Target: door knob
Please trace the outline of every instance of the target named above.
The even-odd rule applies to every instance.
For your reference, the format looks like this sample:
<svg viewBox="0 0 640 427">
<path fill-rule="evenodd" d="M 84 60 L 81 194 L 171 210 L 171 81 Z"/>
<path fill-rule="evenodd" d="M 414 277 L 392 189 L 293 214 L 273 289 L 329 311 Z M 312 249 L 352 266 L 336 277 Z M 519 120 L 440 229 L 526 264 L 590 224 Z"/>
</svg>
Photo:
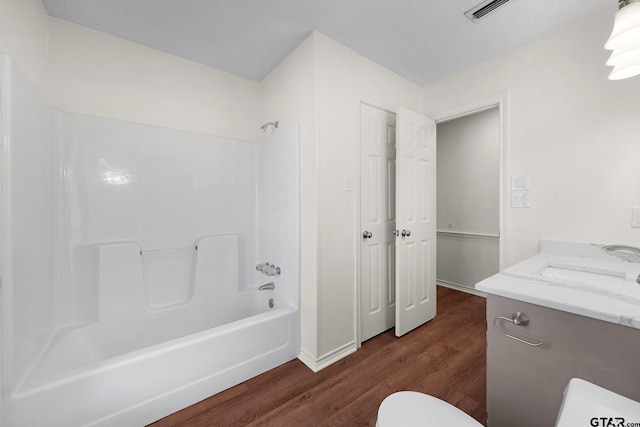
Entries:
<svg viewBox="0 0 640 427">
<path fill-rule="evenodd" d="M 372 237 L 372 233 L 368 231 L 364 231 L 362 234 L 362 237 L 365 239 L 370 238 Z"/>
<path fill-rule="evenodd" d="M 400 235 L 400 231 L 396 229 L 395 228 L 392 232 L 393 235 L 397 237 Z"/>
<path fill-rule="evenodd" d="M 409 230 L 403 229 L 401 233 L 402 238 L 403 237 L 407 237 L 411 235 L 411 231 Z"/>
</svg>

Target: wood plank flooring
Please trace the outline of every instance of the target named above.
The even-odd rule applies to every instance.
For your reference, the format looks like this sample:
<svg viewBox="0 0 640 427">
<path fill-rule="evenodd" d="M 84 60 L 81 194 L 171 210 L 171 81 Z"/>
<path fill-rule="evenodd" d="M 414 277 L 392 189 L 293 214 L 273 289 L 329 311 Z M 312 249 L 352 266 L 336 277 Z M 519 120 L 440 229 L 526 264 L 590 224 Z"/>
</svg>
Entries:
<svg viewBox="0 0 640 427">
<path fill-rule="evenodd" d="M 384 398 L 395 391 L 412 390 L 427 393 L 451 403 L 486 425 L 486 342 L 485 299 L 438 286 L 438 311 L 435 319 L 400 338 L 396 338 L 392 329 L 365 342 L 358 351 L 315 374 L 296 359 L 156 422 L 151 425 L 157 427 L 182 426 L 197 427 L 224 426 L 375 426 L 378 407 Z"/>
</svg>

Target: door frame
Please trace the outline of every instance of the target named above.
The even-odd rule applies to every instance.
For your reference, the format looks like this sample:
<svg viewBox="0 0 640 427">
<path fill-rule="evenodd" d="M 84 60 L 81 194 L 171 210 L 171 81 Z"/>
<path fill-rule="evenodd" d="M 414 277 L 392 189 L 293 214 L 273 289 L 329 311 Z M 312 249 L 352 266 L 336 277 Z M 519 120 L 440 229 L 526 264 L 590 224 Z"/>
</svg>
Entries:
<svg viewBox="0 0 640 427">
<path fill-rule="evenodd" d="M 393 114 L 397 116 L 396 106 L 392 106 L 363 97 L 357 97 L 356 110 L 354 127 L 357 141 L 356 147 L 355 166 L 355 183 L 354 187 L 355 207 L 355 215 L 354 222 L 356 227 L 354 235 L 355 257 L 354 275 L 355 279 L 354 299 L 355 327 L 356 348 L 360 348 L 362 344 L 360 314 L 361 276 L 360 271 L 361 253 L 359 233 L 362 229 L 361 224 L 361 209 L 360 205 L 361 189 L 361 167 L 360 163 L 361 149 L 360 129 L 361 111 L 361 104 Z"/>
<path fill-rule="evenodd" d="M 439 124 L 481 112 L 485 110 L 497 107 L 499 112 L 499 215 L 499 271 L 503 270 L 511 265 L 511 255 L 509 249 L 510 219 L 510 208 L 509 186 L 510 168 L 508 160 L 509 133 L 508 120 L 508 102 L 509 94 L 505 93 L 467 104 L 445 111 L 435 115 L 436 126 Z M 470 290 L 467 292 L 479 295 L 486 296 L 485 292 Z"/>
<path fill-rule="evenodd" d="M 430 115 L 436 120 L 436 126 L 441 123 L 473 114 L 495 107 L 499 108 L 499 129 L 500 171 L 499 190 L 500 194 L 499 219 L 499 269 L 503 270 L 512 264 L 512 258 L 509 250 L 510 220 L 509 186 L 510 166 L 508 161 L 509 133 L 508 119 L 509 115 L 509 93 L 504 93 L 436 113 Z M 361 170 L 360 163 L 361 145 L 359 128 L 360 118 L 360 105 L 364 104 L 397 115 L 396 105 L 392 106 L 386 103 L 364 97 L 357 97 L 354 103 L 355 115 L 354 126 L 357 142 L 354 168 L 355 172 L 354 181 L 355 215 L 353 219 L 356 229 L 354 235 L 355 256 L 354 275 L 355 279 L 354 294 L 354 317 L 356 348 L 360 348 L 362 344 L 360 329 L 360 291 L 361 287 L 360 266 L 361 255 L 358 232 L 361 228 L 360 219 L 360 176 Z M 475 291 L 478 295 L 486 296 L 483 292 Z"/>
</svg>

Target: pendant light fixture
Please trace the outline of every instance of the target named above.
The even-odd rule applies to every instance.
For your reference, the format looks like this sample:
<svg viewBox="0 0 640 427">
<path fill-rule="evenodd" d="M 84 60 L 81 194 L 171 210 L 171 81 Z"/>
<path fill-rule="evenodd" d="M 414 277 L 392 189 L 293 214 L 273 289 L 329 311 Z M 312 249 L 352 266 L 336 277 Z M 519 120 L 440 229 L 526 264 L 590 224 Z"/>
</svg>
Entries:
<svg viewBox="0 0 640 427">
<path fill-rule="evenodd" d="M 608 77 L 611 80 L 617 80 L 635 76 L 640 74 L 640 0 L 619 0 L 619 10 L 616 12 L 614 25 L 612 33 L 605 45 L 605 49 L 613 51 L 606 64 L 614 67 Z"/>
</svg>

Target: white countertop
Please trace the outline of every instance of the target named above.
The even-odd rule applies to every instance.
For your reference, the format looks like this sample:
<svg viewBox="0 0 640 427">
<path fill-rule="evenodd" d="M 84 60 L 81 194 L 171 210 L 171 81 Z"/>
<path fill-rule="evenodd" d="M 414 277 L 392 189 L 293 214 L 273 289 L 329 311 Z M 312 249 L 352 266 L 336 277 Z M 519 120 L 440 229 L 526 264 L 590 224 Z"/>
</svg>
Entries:
<svg viewBox="0 0 640 427">
<path fill-rule="evenodd" d="M 492 294 L 614 323 L 640 329 L 640 285 L 636 281 L 640 273 L 640 263 L 629 262 L 611 255 L 602 250 L 600 245 L 543 241 L 540 253 L 497 274 L 478 283 L 476 289 Z M 579 277 L 583 271 L 592 283 L 585 282 Z M 553 271 L 560 271 L 558 277 L 554 276 Z M 562 272 L 569 273 L 568 278 L 562 276 Z"/>
</svg>

